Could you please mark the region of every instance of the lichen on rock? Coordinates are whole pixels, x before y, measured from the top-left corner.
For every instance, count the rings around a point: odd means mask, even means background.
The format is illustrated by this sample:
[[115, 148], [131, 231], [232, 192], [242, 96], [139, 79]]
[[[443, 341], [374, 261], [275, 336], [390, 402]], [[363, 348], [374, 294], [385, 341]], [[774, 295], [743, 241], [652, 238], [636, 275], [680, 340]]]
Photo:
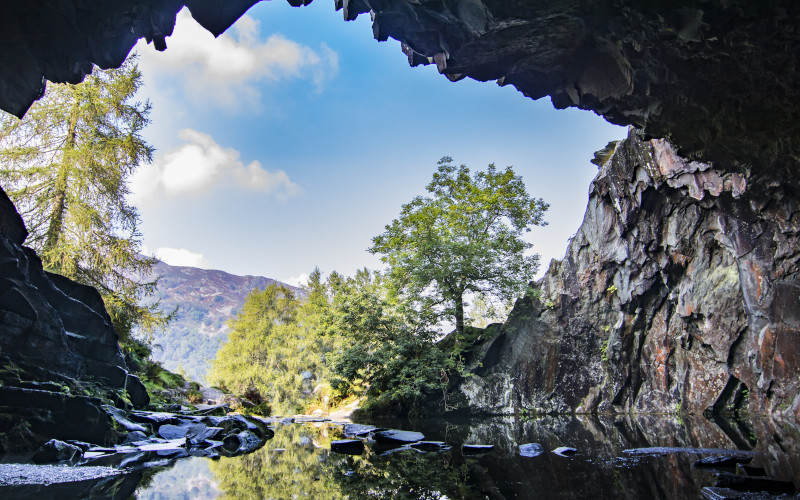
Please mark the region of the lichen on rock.
[[563, 261], [553, 261], [544, 277], [535, 284], [542, 296], [521, 298], [503, 328], [481, 348], [472, 365], [475, 376], [467, 378], [459, 388], [470, 406], [493, 414], [524, 409], [541, 412], [724, 412], [745, 411], [776, 414], [796, 420], [800, 417], [800, 340], [796, 310], [800, 310], [799, 253], [800, 209], [788, 185], [777, 186], [757, 176], [716, 170], [710, 165], [684, 160], [664, 140], [644, 140], [633, 130], [602, 166], [590, 189], [590, 198], [583, 224], [570, 243]]

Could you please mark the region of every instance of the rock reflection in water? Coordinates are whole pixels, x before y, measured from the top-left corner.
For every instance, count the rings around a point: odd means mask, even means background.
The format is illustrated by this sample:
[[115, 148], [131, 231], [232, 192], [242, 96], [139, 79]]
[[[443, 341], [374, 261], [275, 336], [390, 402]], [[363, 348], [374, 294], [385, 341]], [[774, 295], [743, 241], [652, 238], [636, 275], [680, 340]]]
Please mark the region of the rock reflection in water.
[[[722, 420], [716, 423], [700, 417], [644, 416], [611, 418], [562, 416], [531, 419], [495, 418], [459, 423], [437, 420], [418, 426], [397, 422], [389, 423], [390, 427], [423, 431], [427, 440], [445, 441], [452, 448], [426, 453], [413, 449], [388, 450], [370, 442], [362, 455], [347, 455], [330, 452], [330, 441], [343, 438], [342, 426], [330, 423], [277, 425], [275, 436], [261, 449], [249, 455], [211, 462], [200, 457], [212, 475], [208, 480], [220, 498], [428, 499], [485, 498], [700, 498], [702, 488], [715, 485], [715, 471], [691, 467], [693, 462], [709, 454], [683, 452], [632, 454], [624, 450], [647, 447], [742, 449], [755, 452], [751, 466], [763, 468], [769, 476], [791, 481], [800, 475], [800, 429], [791, 424], [761, 420], [747, 425]], [[466, 443], [497, 445], [491, 452], [480, 455], [463, 455], [461, 445]], [[540, 443], [545, 452], [533, 458], [520, 456], [520, 444]], [[576, 455], [564, 458], [551, 452], [562, 445], [578, 449]], [[137, 498], [159, 498], [140, 487]], [[160, 475], [174, 473], [168, 469], [152, 480], [155, 485]], [[194, 484], [203, 483], [194, 477]]]

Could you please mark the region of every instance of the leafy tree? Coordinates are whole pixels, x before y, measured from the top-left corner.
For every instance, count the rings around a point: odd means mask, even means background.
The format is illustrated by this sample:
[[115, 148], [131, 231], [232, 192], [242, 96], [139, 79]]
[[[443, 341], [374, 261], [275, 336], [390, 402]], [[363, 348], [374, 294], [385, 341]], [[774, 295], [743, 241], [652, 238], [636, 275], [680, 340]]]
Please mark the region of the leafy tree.
[[239, 394], [256, 394], [268, 400], [272, 409], [281, 413], [302, 411], [305, 405], [312, 400], [312, 391], [322, 381], [327, 380], [326, 355], [334, 348], [335, 339], [322, 335], [318, 325], [320, 310], [327, 303], [319, 271], [315, 271], [311, 276], [309, 298], [305, 300], [298, 299], [292, 291], [282, 286], [272, 285], [262, 290], [255, 289], [248, 295], [242, 308], [230, 322], [231, 331], [226, 342], [221, 347], [212, 363], [208, 378], [214, 384], [222, 385]]
[[142, 138], [141, 132], [148, 122], [150, 103], [133, 100], [142, 83], [135, 61], [129, 60], [121, 68], [104, 71], [96, 70], [80, 84], [49, 84], [47, 93], [19, 120], [7, 114], [0, 116], [0, 181], [22, 215], [30, 233], [26, 243], [40, 255], [46, 269], [99, 289], [121, 339], [133, 343], [130, 333], [135, 326], [151, 329], [164, 324], [166, 318], [156, 312], [156, 305], [140, 306], [140, 299], [154, 293], [155, 282], [140, 278], [147, 275], [154, 261], [139, 254], [141, 244], [138, 211], [125, 200], [129, 191], [127, 180], [139, 165], [151, 161], [153, 150]]
[[448, 371], [454, 367], [454, 358], [435, 344], [436, 334], [429, 327], [430, 319], [390, 293], [385, 286], [382, 276], [364, 269], [351, 278], [343, 278], [332, 284], [332, 301], [325, 318], [328, 331], [342, 338], [342, 349], [333, 364], [334, 379], [332, 384], [339, 390], [362, 390], [366, 398], [364, 410], [383, 413], [400, 413], [419, 410], [428, 397], [442, 389], [446, 383]]
[[529, 231], [531, 225], [545, 225], [543, 216], [549, 205], [540, 199], [530, 197], [521, 178], [509, 167], [499, 172], [493, 164], [471, 176], [467, 166], [454, 167], [452, 158], [444, 157], [438, 163], [438, 171], [426, 188], [432, 196], [415, 198], [403, 206], [400, 216], [385, 228], [384, 232], [374, 238], [369, 252], [382, 255], [381, 260], [388, 265], [388, 277], [398, 291], [420, 301], [426, 307], [438, 307], [443, 316], [453, 318], [458, 332], [464, 332], [465, 293], [492, 294], [508, 301], [522, 292], [537, 270], [539, 255], [524, 255], [532, 245], [522, 238], [523, 233]]

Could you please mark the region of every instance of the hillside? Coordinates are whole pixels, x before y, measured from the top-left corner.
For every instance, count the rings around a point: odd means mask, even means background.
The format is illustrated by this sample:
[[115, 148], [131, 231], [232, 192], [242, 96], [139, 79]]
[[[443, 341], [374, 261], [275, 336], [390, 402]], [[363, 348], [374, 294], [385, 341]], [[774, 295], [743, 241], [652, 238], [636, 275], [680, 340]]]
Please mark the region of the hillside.
[[[161, 310], [168, 312], [177, 309], [174, 319], [166, 329], [154, 334], [153, 358], [163, 363], [164, 367], [170, 370], [182, 368], [189, 377], [196, 380], [202, 380], [221, 343], [227, 339], [228, 331], [227, 322], [240, 308], [249, 292], [256, 288], [262, 289], [271, 284], [281, 283], [273, 279], [259, 276], [237, 276], [221, 271], [169, 265], [159, 261], [153, 268], [154, 275], [160, 276], [157, 295], [161, 302]], [[301, 289], [285, 285], [296, 292]]]

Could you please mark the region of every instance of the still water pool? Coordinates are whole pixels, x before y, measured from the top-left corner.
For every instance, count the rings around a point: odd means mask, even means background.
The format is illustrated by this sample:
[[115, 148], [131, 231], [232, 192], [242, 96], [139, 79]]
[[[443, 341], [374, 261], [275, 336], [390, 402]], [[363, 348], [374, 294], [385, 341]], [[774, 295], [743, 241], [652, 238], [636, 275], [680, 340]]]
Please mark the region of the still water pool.
[[[800, 486], [800, 428], [790, 424], [757, 420], [747, 423], [724, 420], [713, 421], [700, 417], [655, 416], [608, 418], [588, 416], [523, 419], [510, 417], [462, 421], [431, 420], [423, 423], [395, 422], [374, 422], [376, 426], [421, 431], [429, 441], [443, 441], [445, 445], [429, 452], [407, 447], [391, 448], [370, 441], [360, 456], [331, 452], [331, 441], [345, 438], [343, 424], [325, 422], [274, 424], [275, 434], [260, 450], [248, 455], [212, 461], [206, 458], [181, 459], [169, 468], [146, 471], [135, 491], [136, 499], [342, 499], [600, 499], [607, 498], [650, 499], [711, 498], [718, 480], [730, 486], [731, 476], [758, 475], [769, 485], [792, 488]], [[697, 460], [714, 456], [735, 457], [741, 464], [730, 463], [709, 468], [696, 466]], [[465, 444], [492, 444], [495, 448], [483, 454], [469, 454], [461, 447]], [[521, 456], [520, 446], [533, 443], [541, 445], [542, 453], [532, 457]], [[573, 455], [561, 456], [552, 451], [564, 446], [576, 449]]]

